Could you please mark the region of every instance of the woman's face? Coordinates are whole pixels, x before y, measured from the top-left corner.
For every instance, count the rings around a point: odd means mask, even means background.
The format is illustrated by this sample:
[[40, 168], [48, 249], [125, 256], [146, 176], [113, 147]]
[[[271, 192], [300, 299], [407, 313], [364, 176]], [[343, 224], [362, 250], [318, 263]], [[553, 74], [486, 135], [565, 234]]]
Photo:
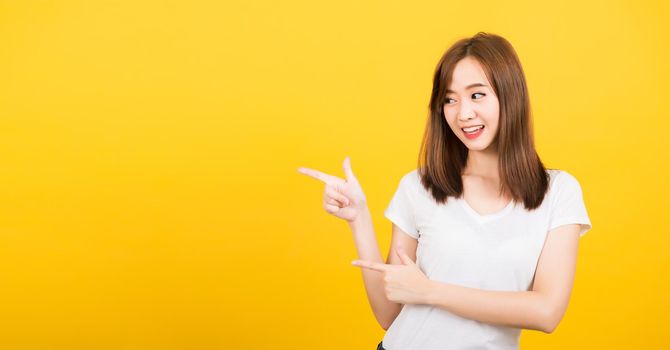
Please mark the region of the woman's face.
[[[447, 93], [443, 110], [445, 118], [452, 131], [465, 145], [470, 151], [482, 151], [490, 148], [496, 151], [496, 146], [494, 142], [498, 130], [499, 114], [499, 102], [485, 73], [478, 61], [470, 57], [466, 57], [457, 63], [452, 76], [452, 80]], [[463, 129], [471, 130], [473, 126], [480, 126], [479, 130], [469, 133]]]

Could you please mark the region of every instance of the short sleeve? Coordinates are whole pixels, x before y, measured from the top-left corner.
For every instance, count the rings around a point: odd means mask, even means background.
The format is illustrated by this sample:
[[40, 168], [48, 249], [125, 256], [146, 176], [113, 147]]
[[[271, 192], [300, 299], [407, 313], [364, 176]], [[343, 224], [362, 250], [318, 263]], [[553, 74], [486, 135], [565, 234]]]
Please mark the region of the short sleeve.
[[590, 220], [586, 209], [580, 184], [575, 177], [565, 171], [561, 171], [555, 180], [552, 202], [552, 207], [551, 211], [549, 229], [550, 231], [556, 227], [568, 224], [580, 224], [580, 238], [592, 228]]
[[404, 175], [400, 182], [391, 200], [384, 213], [384, 216], [413, 238], [418, 238], [419, 234], [415, 220], [415, 216], [413, 212], [414, 208], [413, 202], [411, 196], [412, 192], [412, 173]]

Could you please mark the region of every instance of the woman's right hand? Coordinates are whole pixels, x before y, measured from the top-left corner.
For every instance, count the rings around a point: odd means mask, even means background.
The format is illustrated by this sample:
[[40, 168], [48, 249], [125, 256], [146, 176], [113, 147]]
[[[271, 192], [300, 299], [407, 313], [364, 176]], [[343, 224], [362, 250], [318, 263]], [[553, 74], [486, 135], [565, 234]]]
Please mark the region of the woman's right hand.
[[360, 185], [351, 168], [349, 157], [346, 157], [343, 163], [346, 180], [332, 175], [326, 174], [317, 170], [303, 167], [298, 168], [298, 172], [317, 179], [325, 183], [323, 206], [327, 212], [339, 218], [352, 222], [356, 220], [364, 211], [368, 210], [366, 198]]

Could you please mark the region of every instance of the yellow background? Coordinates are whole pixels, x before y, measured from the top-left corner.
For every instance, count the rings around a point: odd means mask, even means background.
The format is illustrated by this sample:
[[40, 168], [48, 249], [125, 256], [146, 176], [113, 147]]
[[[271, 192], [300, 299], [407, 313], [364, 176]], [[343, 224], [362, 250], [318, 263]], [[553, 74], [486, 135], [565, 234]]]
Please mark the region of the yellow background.
[[409, 6], [403, 1], [0, 1], [0, 349], [373, 349], [384, 334], [369, 308], [359, 270], [349, 264], [356, 256], [349, 227], [321, 208], [322, 184], [295, 171], [303, 165], [344, 177], [340, 163], [348, 155], [368, 197], [383, 255], [389, 248], [391, 223], [381, 216], [401, 177], [415, 165], [436, 63], [446, 48], [458, 39], [485, 30], [505, 36], [517, 50], [527, 75], [533, 110], [537, 147], [546, 166], [570, 171], [580, 181], [593, 228], [581, 241], [578, 269], [569, 310], [553, 335], [524, 330], [520, 345], [525, 349], [653, 348], [668, 344], [669, 303], [668, 155], [669, 7], [663, 1], [562, 1], [540, 4], [536, 1], [419, 2]]

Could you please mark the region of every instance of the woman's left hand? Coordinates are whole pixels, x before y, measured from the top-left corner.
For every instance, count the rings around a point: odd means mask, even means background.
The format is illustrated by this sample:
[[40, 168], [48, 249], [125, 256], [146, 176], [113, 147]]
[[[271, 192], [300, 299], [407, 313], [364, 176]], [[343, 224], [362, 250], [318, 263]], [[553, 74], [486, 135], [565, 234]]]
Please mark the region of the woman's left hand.
[[428, 297], [433, 288], [433, 281], [429, 280], [426, 276], [408, 255], [398, 248], [396, 252], [402, 263], [398, 265], [390, 264], [377, 263], [361, 260], [352, 261], [352, 265], [381, 272], [384, 274], [383, 278], [385, 285], [386, 296], [389, 301], [405, 304], [428, 304]]

